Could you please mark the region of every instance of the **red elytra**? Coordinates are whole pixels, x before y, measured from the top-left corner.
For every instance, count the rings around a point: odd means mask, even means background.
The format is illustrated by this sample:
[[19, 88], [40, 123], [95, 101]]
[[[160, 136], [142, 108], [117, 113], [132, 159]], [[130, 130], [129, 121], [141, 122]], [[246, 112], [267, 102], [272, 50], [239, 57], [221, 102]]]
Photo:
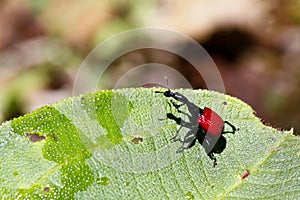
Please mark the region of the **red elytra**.
[[224, 122], [220, 116], [215, 112], [209, 108], [205, 107], [203, 110], [203, 112], [200, 116], [199, 114], [198, 120], [199, 126], [201, 126], [205, 132], [211, 136], [218, 137], [221, 135], [224, 127]]

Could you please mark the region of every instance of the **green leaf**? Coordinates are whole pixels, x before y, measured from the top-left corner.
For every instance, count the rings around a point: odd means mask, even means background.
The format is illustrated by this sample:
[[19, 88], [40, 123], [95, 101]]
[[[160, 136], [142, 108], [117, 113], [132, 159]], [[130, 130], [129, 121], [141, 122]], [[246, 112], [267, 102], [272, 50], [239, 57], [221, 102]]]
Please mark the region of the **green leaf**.
[[[236, 134], [228, 134], [224, 135], [227, 140], [227, 147], [221, 154], [217, 154], [218, 164], [214, 169], [212, 160], [207, 156], [202, 146], [198, 144], [182, 153], [175, 153], [180, 146], [180, 142], [171, 142], [170, 139], [179, 127], [174, 121], [166, 119], [166, 113], [171, 112], [176, 116], [186, 117], [183, 113], [179, 113], [167, 103], [171, 100], [160, 94], [156, 94], [154, 89], [123, 89], [112, 91], [103, 91], [64, 100], [55, 104], [46, 106], [24, 116], [2, 124], [0, 128], [0, 196], [5, 199], [185, 199], [300, 199], [300, 140], [289, 131], [281, 131], [265, 126], [254, 116], [251, 108], [236, 98], [214, 92], [202, 90], [177, 90], [193, 102], [201, 107], [207, 106], [217, 112], [224, 120], [228, 120], [240, 129]], [[184, 128], [179, 132], [182, 138], [188, 130]], [[187, 112], [183, 106], [182, 111]]]

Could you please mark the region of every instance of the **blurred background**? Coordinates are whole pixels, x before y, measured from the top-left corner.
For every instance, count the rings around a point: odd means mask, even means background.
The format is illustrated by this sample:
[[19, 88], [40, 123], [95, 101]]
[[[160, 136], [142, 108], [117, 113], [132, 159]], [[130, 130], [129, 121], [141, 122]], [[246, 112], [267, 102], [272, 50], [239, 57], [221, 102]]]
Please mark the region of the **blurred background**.
[[[282, 129], [290, 129], [294, 126], [295, 132], [300, 133], [300, 77], [300, 0], [274, 0], [270, 1], [254, 0], [189, 0], [185, 1], [175, 0], [85, 0], [0, 0], [0, 122], [22, 115], [44, 105], [72, 96], [73, 85], [78, 69], [85, 58], [96, 45], [117, 33], [135, 28], [152, 26], [172, 29], [190, 36], [202, 45], [214, 60], [221, 74], [228, 94], [235, 96], [250, 104], [264, 123]], [[188, 67], [189, 63], [167, 52], [145, 49], [120, 57], [105, 71], [107, 83], [104, 89], [112, 89], [113, 85], [122, 74], [138, 65], [145, 63], [160, 63], [170, 66], [182, 73], [194, 89], [207, 88], [201, 77], [194, 77]], [[146, 77], [148, 73], [141, 73], [140, 78]]]

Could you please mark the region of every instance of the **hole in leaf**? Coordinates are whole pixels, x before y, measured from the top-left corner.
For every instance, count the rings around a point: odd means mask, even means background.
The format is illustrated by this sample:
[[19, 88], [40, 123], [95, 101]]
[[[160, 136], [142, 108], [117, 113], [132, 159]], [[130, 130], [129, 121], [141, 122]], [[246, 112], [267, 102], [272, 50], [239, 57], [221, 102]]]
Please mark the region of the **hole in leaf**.
[[42, 135], [41, 137], [39, 134], [35, 133], [25, 133], [25, 137], [26, 136], [29, 138], [30, 142], [34, 142], [32, 143], [37, 142], [38, 142], [42, 140], [46, 139], [46, 137]]
[[267, 141], [272, 142], [272, 143], [276, 141], [276, 139], [272, 137], [268, 137], [267, 140]]
[[139, 137], [136, 137], [132, 139], [132, 143], [137, 144], [141, 143], [142, 141], [143, 143], [143, 138]]
[[43, 190], [43, 192], [47, 192], [46, 193], [50, 191], [50, 187], [46, 186]]

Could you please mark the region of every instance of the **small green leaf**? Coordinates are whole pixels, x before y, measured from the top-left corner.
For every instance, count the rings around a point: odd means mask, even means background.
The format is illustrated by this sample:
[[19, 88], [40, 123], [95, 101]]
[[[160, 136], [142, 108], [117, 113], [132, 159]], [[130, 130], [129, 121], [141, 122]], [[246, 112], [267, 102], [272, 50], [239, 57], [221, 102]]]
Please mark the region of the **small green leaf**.
[[[193, 102], [201, 107], [210, 107], [224, 119], [229, 121], [240, 129], [234, 134], [226, 134], [227, 146], [222, 154], [217, 154], [218, 164], [214, 169], [212, 160], [207, 156], [202, 146], [198, 144], [182, 153], [175, 153], [180, 146], [180, 142], [171, 142], [170, 138], [175, 135], [179, 127], [175, 122], [166, 118], [167, 112], [172, 112], [175, 116], [186, 117], [183, 113], [179, 113], [167, 103], [171, 100], [161, 94], [157, 94], [154, 89], [122, 89], [113, 91], [103, 91], [64, 100], [55, 104], [46, 106], [24, 116], [2, 124], [0, 128], [0, 198], [5, 199], [189, 199], [300, 199], [300, 140], [289, 131], [281, 131], [265, 126], [253, 115], [253, 111], [249, 106], [237, 99], [229, 96], [204, 90], [177, 90]], [[188, 130], [184, 128], [179, 132], [182, 138]], [[182, 111], [187, 113], [186, 107], [182, 106]]]

